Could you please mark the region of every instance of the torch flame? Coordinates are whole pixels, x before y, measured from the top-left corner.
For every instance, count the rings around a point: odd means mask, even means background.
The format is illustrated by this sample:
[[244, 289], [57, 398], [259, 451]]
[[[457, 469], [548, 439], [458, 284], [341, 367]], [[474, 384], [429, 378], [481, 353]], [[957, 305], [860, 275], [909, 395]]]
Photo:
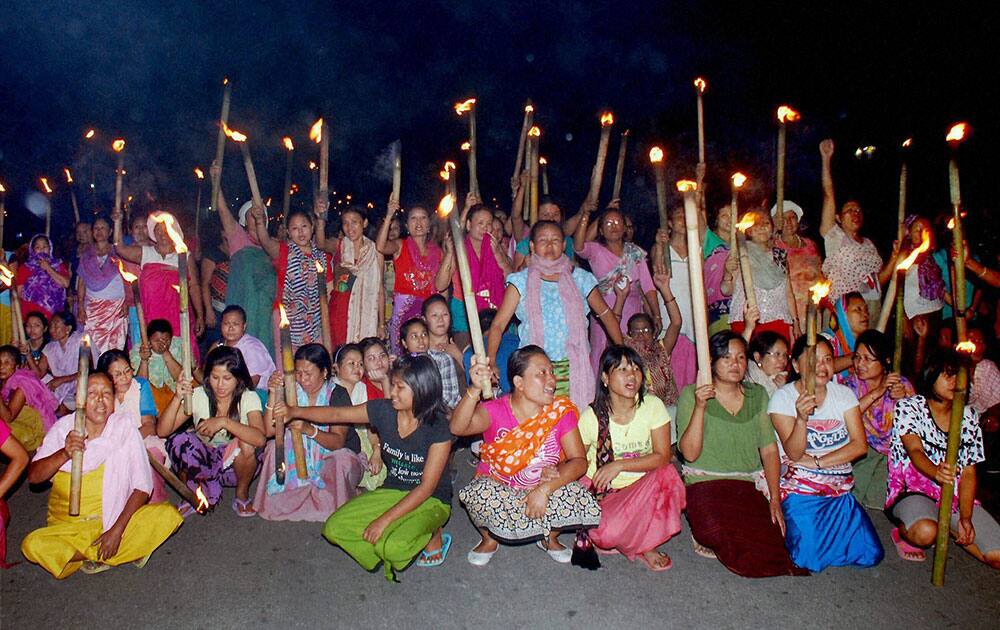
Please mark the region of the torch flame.
[[911, 146], [913, 141], [912, 136], [911, 138], [907, 138], [902, 144], [902, 148], [907, 148]]
[[6, 189], [1, 183], [0, 186], [0, 193], [6, 193]]
[[439, 173], [439, 177], [444, 181], [448, 181], [450, 178], [450, 172], [446, 169], [440, 171]]
[[707, 87], [706, 81], [703, 78], [699, 77], [694, 80], [694, 85], [699, 93], [704, 93]]
[[539, 137], [540, 135], [540, 128], [537, 126], [532, 126], [528, 132], [528, 136]]
[[194, 169], [194, 173], [198, 179], [204, 179], [204, 173], [201, 168], [195, 167]]
[[288, 151], [292, 151], [294, 150], [294, 146], [291, 138], [287, 136], [283, 138], [283, 142], [285, 147]]
[[799, 112], [786, 105], [783, 105], [777, 108], [777, 118], [780, 123], [792, 122], [799, 120], [800, 116]]
[[85, 134], [85, 139], [89, 139], [93, 138], [96, 132], [95, 129], [89, 129]]
[[952, 218], [950, 218], [947, 224], [947, 229], [952, 230], [954, 229], [955, 225], [955, 220], [953, 216]]
[[697, 190], [697, 184], [695, 181], [687, 180], [681, 180], [676, 183], [677, 190], [680, 192], [691, 192]]
[[313, 124], [310, 130], [309, 134], [309, 138], [319, 144], [322, 140], [322, 135], [324, 123], [322, 117]]
[[210, 506], [206, 496], [203, 491], [201, 486], [199, 485], [195, 492], [198, 501], [198, 505], [195, 508], [197, 512], [201, 513], [208, 509]]
[[966, 353], [971, 354], [975, 352], [977, 348], [974, 342], [967, 340], [958, 343], [955, 348], [955, 350], [961, 353]]
[[738, 189], [742, 188], [747, 180], [747, 176], [740, 172], [735, 172], [731, 177], [731, 181], [734, 188]]
[[450, 161], [446, 161], [444, 165], [444, 169], [447, 171], [451, 171], [456, 169], [456, 165], [454, 162]]
[[0, 263], [0, 280], [5, 286], [9, 287], [11, 286], [14, 275], [13, 271], [8, 267], [2, 263]]
[[736, 224], [735, 228], [740, 231], [744, 233], [749, 229], [755, 224], [755, 220], [752, 213], [748, 213], [743, 216], [743, 218]]
[[112, 149], [116, 152], [120, 152], [124, 149], [126, 144], [124, 139], [115, 139], [112, 144]]
[[231, 128], [223, 121], [222, 124], [223, 130], [226, 136], [227, 136], [236, 142], [244, 142], [248, 139], [246, 135], [238, 131]]
[[462, 143], [461, 148], [462, 151], [467, 151], [471, 150], [471, 143], [468, 141]]
[[448, 194], [443, 197], [439, 203], [437, 211], [438, 215], [442, 218], [446, 218], [450, 214], [454, 207], [455, 201], [452, 195]]
[[654, 146], [649, 152], [649, 158], [652, 163], [658, 163], [663, 161], [664, 157], [664, 152], [659, 146]]
[[539, 164], [542, 165], [547, 165], [547, 159], [544, 157], [539, 157]]
[[612, 112], [604, 112], [600, 118], [600, 122], [602, 127], [606, 127], [612, 125], [614, 122], [614, 118]]
[[178, 254], [183, 254], [189, 252], [180, 234], [175, 228], [174, 217], [168, 213], [162, 212], [151, 215], [155, 222], [163, 224], [168, 236], [174, 244], [175, 249]]
[[310, 170], [315, 170], [317, 167], [316, 163], [310, 160], [308, 165]]
[[534, 111], [533, 105], [527, 104], [524, 109], [525, 113], [530, 113]]
[[137, 276], [131, 273], [124, 268], [123, 262], [119, 259], [118, 264], [119, 271], [122, 277], [126, 282], [131, 283], [135, 282], [138, 279]]
[[84, 334], [81, 338], [80, 342], [82, 346], [88, 348], [91, 346], [91, 342], [90, 335], [88, 334]]
[[907, 271], [921, 254], [929, 250], [930, 246], [930, 234], [928, 230], [922, 230], [922, 243], [916, 248], [902, 261], [896, 267], [897, 271]]
[[315, 262], [314, 260], [316, 272], [320, 274], [325, 272], [325, 269], [323, 264], [318, 260], [316, 260]]
[[73, 180], [71, 172], [69, 168], [64, 168], [64, 172], [66, 177], [67, 183], [73, 183], [74, 180]]
[[472, 110], [473, 106], [476, 102], [476, 98], [472, 98], [460, 103], [455, 104], [454, 107], [455, 112], [460, 116], [464, 113]]
[[958, 123], [951, 127], [946, 137], [946, 141], [951, 142], [960, 142], [964, 139], [968, 129], [967, 123], [961, 122], [963, 123]]
[[50, 195], [53, 191], [49, 184], [48, 179], [45, 177], [41, 177], [40, 180], [45, 192]]
[[290, 324], [283, 304], [279, 304], [279, 328], [288, 328]]
[[824, 280], [816, 283], [809, 288], [809, 290], [813, 304], [818, 305], [830, 292], [832, 285], [833, 284], [829, 281]]

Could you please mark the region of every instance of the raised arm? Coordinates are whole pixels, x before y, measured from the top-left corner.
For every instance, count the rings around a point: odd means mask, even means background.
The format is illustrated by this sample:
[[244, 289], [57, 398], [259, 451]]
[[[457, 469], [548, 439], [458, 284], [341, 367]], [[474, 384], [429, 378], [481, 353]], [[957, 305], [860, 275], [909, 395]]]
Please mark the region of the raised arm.
[[836, 205], [832, 172], [832, 157], [834, 153], [834, 143], [832, 139], [825, 139], [820, 144], [820, 150], [822, 165], [822, 178], [823, 200], [820, 230], [821, 235], [825, 236], [829, 230], [833, 228], [836, 223]]
[[324, 199], [318, 196], [314, 201], [314, 214], [316, 218], [316, 224], [315, 235], [317, 247], [321, 250], [334, 255], [336, 254], [339, 241], [337, 237], [327, 238], [326, 233], [326, 224], [328, 219], [329, 199]]
[[522, 207], [526, 190], [527, 175], [522, 173], [520, 177], [512, 177], [511, 182], [513, 203], [512, 203], [510, 219], [512, 227], [512, 238], [516, 243], [527, 236], [530, 227], [524, 222]]
[[595, 287], [590, 293], [587, 298], [588, 304], [603, 325], [609, 339], [614, 343], [619, 345], [623, 343], [619, 319], [613, 312], [611, 307], [608, 305], [603, 296]]
[[662, 263], [656, 265], [657, 270], [653, 277], [653, 281], [663, 298], [669, 322], [666, 328], [665, 335], [661, 342], [664, 349], [668, 354], [672, 353], [678, 339], [682, 325], [682, 316], [676, 298], [672, 293], [670, 286], [670, 273]]
[[267, 229], [267, 219], [264, 207], [254, 206], [250, 211], [253, 215], [255, 219], [254, 223], [258, 242], [271, 259], [277, 258], [280, 250], [279, 241], [271, 237]]
[[395, 259], [399, 252], [401, 247], [401, 239], [389, 239], [389, 233], [391, 226], [392, 220], [400, 208], [399, 202], [390, 196], [387, 205], [387, 211], [384, 219], [376, 238], [376, 247], [377, 251], [385, 256], [391, 257]]
[[176, 385], [176, 390], [175, 394], [171, 399], [166, 408], [157, 418], [156, 433], [160, 438], [167, 438], [179, 429], [191, 416], [185, 413], [182, 404], [182, 397], [185, 395], [191, 395], [193, 389], [191, 380], [183, 379], [178, 379]]
[[221, 169], [214, 160], [210, 168], [210, 176], [213, 182], [219, 184], [218, 207], [218, 213], [224, 234], [229, 235], [242, 228], [234, 218], [226, 200], [221, 185]]
[[138, 245], [125, 245], [122, 238], [122, 228], [123, 212], [119, 209], [114, 209], [111, 215], [114, 224], [113, 231], [113, 242], [116, 253], [121, 257], [129, 261], [137, 264], [141, 263], [142, 253], [142, 247]]
[[461, 400], [452, 413], [450, 421], [450, 432], [456, 436], [468, 436], [482, 434], [490, 427], [490, 419], [488, 414], [479, 402], [482, 391], [479, 385], [485, 379], [490, 379], [491, 374], [488, 362], [479, 363], [478, 357], [474, 355], [471, 357], [470, 372], [470, 384]]
[[521, 296], [518, 291], [512, 284], [508, 284], [505, 290], [503, 301], [489, 329], [487, 340], [487, 354], [490, 366], [496, 366], [497, 355], [503, 334], [513, 317]]
[[217, 325], [215, 310], [212, 306], [210, 288], [212, 276], [216, 267], [216, 262], [203, 255], [200, 265], [201, 269], [200, 280], [201, 295], [205, 313], [204, 320], [206, 327], [213, 328]]

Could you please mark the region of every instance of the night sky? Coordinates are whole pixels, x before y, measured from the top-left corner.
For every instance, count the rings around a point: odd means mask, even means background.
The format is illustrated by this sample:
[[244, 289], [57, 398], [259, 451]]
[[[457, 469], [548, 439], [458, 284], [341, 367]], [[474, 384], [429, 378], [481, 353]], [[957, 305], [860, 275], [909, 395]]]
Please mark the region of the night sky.
[[[672, 2], [294, 2], [132, 2], [6, 1], [0, 9], [0, 180], [7, 188], [7, 244], [43, 227], [24, 210], [25, 197], [45, 174], [56, 183], [54, 223], [61, 229], [73, 218], [62, 168], [72, 167], [85, 214], [94, 206], [86, 187], [94, 171], [100, 207], [108, 208], [113, 197], [112, 138], [126, 138], [126, 186], [144, 208], [165, 207], [185, 217], [193, 212], [196, 184], [192, 167], [206, 168], [212, 158], [224, 75], [234, 82], [231, 126], [248, 134], [263, 194], [280, 206], [285, 154], [280, 137], [291, 134], [297, 146], [295, 180], [304, 190], [298, 202], [311, 202], [307, 163], [319, 150], [306, 139], [309, 125], [322, 114], [331, 128], [331, 189], [382, 205], [390, 187], [377, 159], [395, 139], [403, 140], [403, 203], [434, 202], [441, 192], [436, 173], [446, 158], [462, 163], [466, 124], [451, 111], [452, 104], [475, 95], [478, 109], [480, 181], [484, 196], [509, 204], [509, 186], [525, 98], [533, 99], [554, 193], [572, 213], [585, 195], [599, 134], [598, 116], [604, 108], [614, 111], [617, 131], [633, 130], [622, 207], [648, 224], [655, 223], [655, 200], [646, 153], [653, 142], [666, 147], [670, 180], [693, 176], [696, 153], [694, 76], [705, 76], [710, 206], [726, 202], [729, 174], [738, 168], [753, 178], [747, 201], [772, 195], [776, 105], [789, 102], [804, 116], [789, 132], [788, 198], [799, 201], [817, 224], [820, 201], [818, 142], [828, 136], [838, 142], [835, 169], [839, 198], [859, 197], [868, 212], [868, 232], [885, 248], [895, 221], [900, 142], [913, 135], [910, 196], [913, 208], [929, 215], [947, 209], [947, 127], [966, 119], [974, 131], [962, 149], [963, 195], [974, 221], [992, 208], [997, 151], [997, 26], [980, 3], [950, 2], [887, 10], [870, 3]], [[229, 143], [223, 181], [230, 197], [249, 195], [238, 149]], [[610, 195], [618, 133], [611, 144], [602, 203]], [[878, 147], [872, 159], [856, 160], [853, 149], [866, 144]], [[91, 146], [82, 137], [90, 126], [99, 131]]]

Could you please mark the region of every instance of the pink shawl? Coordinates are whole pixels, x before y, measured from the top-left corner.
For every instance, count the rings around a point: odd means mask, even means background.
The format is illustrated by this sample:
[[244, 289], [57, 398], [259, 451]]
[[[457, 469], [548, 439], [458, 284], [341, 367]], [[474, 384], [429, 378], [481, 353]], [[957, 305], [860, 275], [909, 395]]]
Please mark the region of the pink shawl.
[[43, 428], [47, 433], [57, 420], [55, 413], [59, 403], [51, 391], [32, 371], [26, 368], [21, 368], [14, 372], [4, 383], [0, 393], [5, 401], [9, 401], [14, 389], [21, 389], [25, 396], [25, 404], [36, 410], [42, 418]]
[[465, 246], [467, 251], [471, 277], [473, 286], [472, 290], [475, 295], [477, 311], [489, 308], [497, 309], [503, 300], [505, 277], [503, 271], [500, 267], [493, 252], [492, 237], [488, 231], [483, 237], [480, 246], [481, 255], [477, 256], [470, 236], [465, 236]]
[[595, 384], [590, 364], [586, 314], [586, 296], [582, 295], [572, 276], [573, 266], [568, 257], [564, 254], [554, 261], [531, 255], [528, 269], [525, 299], [532, 344], [544, 347], [544, 323], [541, 300], [541, 284], [543, 275], [559, 275], [558, 288], [567, 328], [566, 347], [570, 370], [570, 399], [582, 403], [593, 400]]

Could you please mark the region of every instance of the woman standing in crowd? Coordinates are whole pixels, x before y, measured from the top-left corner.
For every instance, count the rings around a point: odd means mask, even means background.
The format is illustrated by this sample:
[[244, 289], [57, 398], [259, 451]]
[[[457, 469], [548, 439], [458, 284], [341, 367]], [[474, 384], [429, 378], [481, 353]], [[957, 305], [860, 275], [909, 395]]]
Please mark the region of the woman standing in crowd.
[[[585, 212], [574, 234], [577, 256], [589, 262], [593, 275], [598, 278], [597, 289], [607, 303], [615, 304], [616, 289], [628, 290], [620, 311], [615, 312], [624, 327], [619, 332], [626, 333], [628, 320], [636, 313], [647, 312], [651, 314], [657, 333], [662, 329], [662, 320], [656, 297], [656, 290], [649, 270], [646, 252], [633, 243], [624, 240], [624, 214], [617, 209], [609, 208], [598, 216], [597, 240], [588, 240], [587, 235], [590, 213]], [[592, 320], [590, 324], [591, 364], [592, 370], [596, 371], [602, 354], [608, 342], [600, 321]]]
[[113, 255], [111, 238], [111, 225], [107, 219], [99, 217], [94, 220], [92, 228], [93, 242], [83, 249], [77, 269], [79, 280], [77, 290], [77, 305], [78, 323], [83, 326], [90, 338], [94, 357], [99, 357], [107, 350], [125, 348], [128, 321], [126, 316], [125, 286], [118, 267], [118, 260]]
[[508, 368], [513, 393], [494, 400], [478, 403], [481, 392], [479, 385], [489, 373], [487, 366], [475, 362], [469, 392], [452, 414], [451, 433], [460, 436], [484, 435], [475, 479], [460, 491], [459, 497], [483, 540], [468, 553], [468, 561], [475, 566], [486, 566], [499, 549], [499, 541], [522, 541], [538, 539], [537, 546], [558, 563], [570, 563], [573, 549], [562, 545], [557, 538], [562, 531], [593, 527], [600, 522], [601, 510], [593, 496], [579, 481], [587, 467], [586, 453], [577, 426], [579, 418], [577, 408], [567, 397], [557, 396], [552, 363], [540, 347], [530, 344], [517, 350], [510, 358]]
[[604, 326], [608, 336], [617, 344], [623, 342], [619, 322], [597, 287], [597, 281], [593, 274], [573, 266], [563, 252], [564, 239], [561, 227], [553, 222], [539, 220], [531, 229], [531, 254], [527, 269], [509, 275], [503, 302], [489, 330], [487, 353], [493, 367], [503, 333], [514, 316], [520, 321], [519, 332], [521, 346], [534, 345], [542, 347], [553, 364], [558, 396], [568, 395], [575, 403], [585, 404], [592, 400], [594, 389], [587, 337], [587, 313], [592, 310]]
[[800, 206], [786, 199], [780, 212], [775, 204], [771, 209], [771, 216], [776, 225], [776, 236], [773, 241], [774, 248], [778, 250], [787, 270], [795, 309], [791, 312], [796, 322], [806, 322], [806, 310], [810, 297], [809, 289], [821, 278], [822, 257], [816, 242], [802, 234], [801, 223], [804, 212]]
[[[772, 223], [770, 215], [761, 210], [753, 210], [744, 215], [753, 219], [753, 224], [747, 231], [747, 239], [740, 245], [745, 248], [751, 270], [759, 318], [754, 330], [755, 335], [770, 330], [790, 339], [799, 332], [799, 322], [794, 318], [795, 306], [787, 272], [776, 256], [781, 250], [772, 247]], [[736, 272], [731, 306], [730, 319], [733, 332], [742, 333], [745, 327], [744, 312], [747, 301], [741, 273]]]
[[393, 312], [388, 331], [390, 346], [396, 353], [400, 352], [400, 326], [405, 322], [420, 315], [423, 301], [433, 294], [446, 289], [451, 281], [452, 270], [449, 265], [450, 257], [445, 262], [441, 249], [432, 241], [430, 233], [430, 217], [426, 208], [419, 205], [411, 206], [406, 213], [406, 227], [408, 236], [390, 240], [389, 235], [392, 220], [399, 208], [399, 203], [390, 198], [386, 216], [378, 235], [376, 242], [378, 252], [393, 260], [395, 276], [393, 294]]
[[[289, 420], [285, 425], [285, 461], [287, 472], [283, 485], [275, 477], [275, 442], [269, 439], [264, 452], [262, 477], [257, 486], [254, 503], [257, 512], [263, 519], [323, 522], [344, 503], [357, 494], [357, 489], [367, 463], [362, 456], [358, 434], [352, 427], [342, 426], [329, 427], [300, 420]], [[329, 355], [321, 344], [312, 343], [301, 347], [295, 353], [296, 404], [302, 407], [326, 406], [344, 402], [333, 395], [335, 390], [346, 396], [346, 392], [330, 380], [331, 364]], [[282, 373], [274, 372], [268, 384], [270, 401], [264, 414], [265, 436], [271, 439], [275, 434], [275, 418], [284, 414]], [[302, 434], [306, 459], [307, 479], [300, 479], [295, 472], [297, 466], [290, 432], [297, 428]]]
[[[236, 496], [231, 507], [238, 516], [249, 517], [256, 514], [249, 496], [249, 486], [259, 469], [259, 460], [255, 450], [265, 446], [266, 439], [260, 401], [239, 351], [224, 345], [210, 351], [205, 360], [205, 384], [194, 389], [190, 380], [178, 380], [176, 394], [157, 420], [157, 435], [167, 439], [166, 447], [174, 466], [192, 489], [202, 487], [210, 505], [215, 506], [221, 498], [223, 486], [236, 487]], [[191, 396], [192, 414], [185, 413], [181, 403], [184, 395]], [[177, 432], [190, 417], [193, 421], [194, 431]], [[181, 510], [187, 516], [193, 509], [186, 505]]]
[[[383, 283], [384, 258], [375, 245], [365, 234], [369, 222], [361, 209], [349, 206], [340, 215], [343, 238], [330, 240], [324, 239], [320, 247], [333, 255], [333, 290], [330, 303], [330, 316], [332, 331], [332, 346], [337, 347], [346, 343], [356, 343], [364, 338], [381, 334], [385, 325]], [[326, 216], [319, 215], [321, 219], [319, 223], [321, 232]], [[323, 247], [324, 243], [333, 246]]]
[[783, 386], [772, 397], [767, 409], [780, 441], [783, 472], [781, 480], [782, 507], [787, 528], [786, 541], [792, 560], [799, 566], [818, 573], [830, 566], [855, 566], [865, 568], [877, 565], [885, 556], [878, 536], [865, 510], [851, 493], [853, 482], [851, 462], [866, 454], [867, 445], [857, 398], [850, 389], [833, 382], [833, 357], [831, 345], [821, 338], [816, 345], [815, 396], [807, 393], [805, 379], [810, 379], [805, 358], [806, 340], [804, 335], [798, 339], [792, 349], [793, 366], [801, 377]]
[[40, 233], [31, 239], [28, 246], [28, 256], [26, 262], [18, 267], [14, 282], [18, 291], [21, 313], [25, 316], [33, 312], [38, 312], [49, 319], [54, 313], [64, 310], [66, 305], [66, 292], [70, 285], [71, 270], [62, 260], [54, 257], [50, 239]]
[[728, 570], [745, 577], [761, 577], [808, 574], [793, 563], [785, 546], [785, 521], [780, 502], [780, 465], [775, 433], [767, 414], [768, 396], [763, 387], [744, 383], [747, 361], [745, 339], [730, 331], [723, 331], [710, 337], [713, 383], [696, 387], [692, 385], [683, 389], [678, 405], [678, 450], [684, 460], [682, 471], [686, 486], [687, 513], [697, 553], [705, 557], [716, 557]]
[[444, 564], [451, 542], [451, 535], [440, 532], [451, 513], [452, 484], [446, 469], [451, 448], [452, 436], [448, 429], [447, 412], [441, 401], [440, 377], [432, 359], [424, 356], [405, 356], [396, 360], [391, 371], [391, 398], [370, 401], [362, 405], [346, 407], [294, 407], [287, 410], [288, 416], [320, 423], [345, 424], [370, 424], [380, 437], [382, 460], [388, 472], [382, 488], [359, 495], [342, 506], [327, 519], [323, 534], [328, 541], [341, 547], [369, 572], [383, 562], [386, 579], [392, 580], [419, 555], [416, 566], [431, 567]]
[[57, 420], [56, 411], [59, 405], [53, 394], [31, 369], [22, 366], [22, 357], [15, 347], [9, 345], [0, 347], [0, 417], [8, 425], [14, 438], [30, 453], [35, 451], [42, 442], [44, 436]]
[[618, 551], [634, 562], [639, 557], [652, 571], [665, 571], [673, 565], [670, 557], [657, 551], [657, 547], [676, 535], [681, 529], [680, 515], [685, 506], [684, 485], [670, 461], [670, 416], [660, 399], [646, 392], [644, 366], [638, 354], [624, 346], [610, 346], [602, 353], [596, 399], [580, 418], [579, 430], [587, 455], [588, 465], [586, 479], [601, 502], [600, 526], [588, 532], [589, 539], [598, 549]]
[[720, 331], [729, 329], [729, 312], [733, 287], [733, 263], [729, 263], [732, 246], [730, 242], [731, 209], [728, 204], [717, 209], [715, 217], [715, 228], [706, 229], [703, 251], [706, 297], [710, 335]]
[[[270, 258], [277, 273], [275, 299], [285, 310], [286, 316], [290, 323], [291, 340], [294, 350], [309, 343], [323, 342], [319, 295], [320, 287], [317, 283], [317, 264], [325, 271], [325, 282], [329, 283], [332, 276], [328, 258], [317, 246], [314, 240], [314, 216], [305, 209], [295, 208], [289, 211], [286, 221], [288, 240], [278, 240], [269, 236], [264, 208], [254, 207], [249, 211], [253, 217], [258, 241]], [[278, 309], [278, 304], [273, 304], [274, 309]]]
[[830, 328], [825, 329], [822, 334], [829, 341], [834, 353], [834, 361], [833, 365], [837, 380], [841, 381], [848, 376], [849, 370], [853, 369], [853, 356], [856, 346], [856, 341], [860, 335], [869, 329], [870, 323], [870, 317], [867, 303], [860, 293], [850, 292], [841, 296], [835, 301], [831, 302], [833, 314]]
[[867, 454], [853, 463], [854, 486], [852, 492], [863, 506], [873, 509], [883, 509], [885, 502], [888, 466], [887, 458], [891, 441], [895, 404], [900, 398], [914, 396], [914, 389], [906, 378], [890, 371], [892, 356], [892, 340], [886, 335], [876, 330], [868, 330], [859, 336], [853, 357], [854, 373], [844, 380], [843, 384], [851, 390], [858, 399], [868, 448]]
[[979, 414], [968, 406], [964, 408], [958, 455], [955, 468], [946, 463], [947, 442], [956, 377], [961, 359], [954, 351], [948, 350], [932, 356], [921, 373], [919, 395], [898, 401], [889, 456], [889, 483], [885, 509], [899, 525], [891, 534], [901, 557], [906, 560], [923, 560], [922, 550], [935, 544], [942, 483], [954, 484], [955, 488], [951, 510], [951, 532], [957, 543], [977, 559], [1000, 570], [1000, 524], [975, 500], [977, 485], [976, 464], [985, 460]]
[[749, 359], [747, 374], [747, 381], [762, 386], [770, 397], [780, 388], [785, 385], [788, 379], [788, 368], [789, 344], [784, 337], [773, 331], [766, 331], [753, 337], [748, 348]]

